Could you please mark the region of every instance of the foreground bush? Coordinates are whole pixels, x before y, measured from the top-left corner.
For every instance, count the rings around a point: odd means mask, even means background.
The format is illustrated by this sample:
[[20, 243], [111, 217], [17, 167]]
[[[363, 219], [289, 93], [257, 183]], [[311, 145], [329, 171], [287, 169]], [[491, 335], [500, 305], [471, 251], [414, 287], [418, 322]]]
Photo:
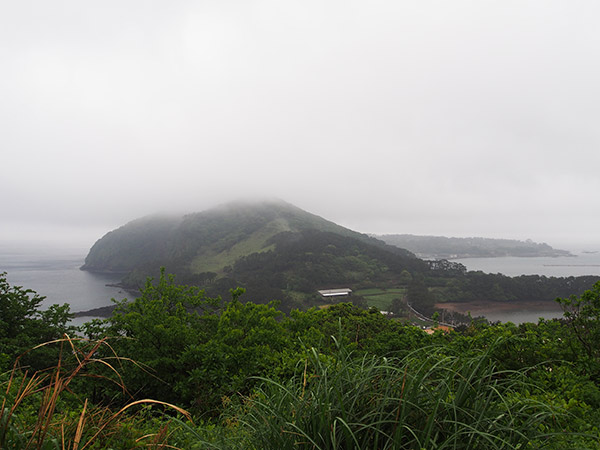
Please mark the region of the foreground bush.
[[115, 355], [109, 359], [96, 359], [96, 355], [101, 347], [109, 345], [105, 339], [93, 342], [66, 338], [40, 345], [28, 353], [51, 346], [59, 347], [59, 358], [54, 367], [30, 373], [20, 365], [20, 358], [16, 361], [12, 371], [3, 375], [0, 415], [0, 449], [59, 449], [82, 450], [88, 448], [118, 448], [149, 447], [164, 448], [169, 437], [169, 425], [167, 421], [157, 421], [150, 418], [147, 411], [141, 410], [141, 415], [130, 415], [142, 405], [160, 405], [190, 418], [187, 412], [175, 406], [149, 399], [132, 402], [115, 411], [105, 407], [101, 408], [89, 404], [88, 399], [79, 397], [75, 391], [83, 378], [87, 384], [94, 382], [94, 377], [88, 369], [95, 364], [107, 367], [112, 375], [104, 380], [119, 385], [124, 393], [127, 389], [121, 382], [117, 364], [122, 359]]
[[401, 360], [371, 357], [354, 359], [341, 345], [335, 357], [325, 356], [313, 349], [294, 377], [284, 384], [270, 379], [262, 379], [263, 385], [236, 408], [230, 408], [226, 422], [236, 439], [219, 448], [293, 449], [510, 449], [546, 447], [558, 443], [567, 444], [573, 436], [554, 433], [566, 419], [566, 413], [529, 395], [525, 372], [498, 371], [487, 351], [470, 357], [441, 354], [438, 348], [424, 349]]

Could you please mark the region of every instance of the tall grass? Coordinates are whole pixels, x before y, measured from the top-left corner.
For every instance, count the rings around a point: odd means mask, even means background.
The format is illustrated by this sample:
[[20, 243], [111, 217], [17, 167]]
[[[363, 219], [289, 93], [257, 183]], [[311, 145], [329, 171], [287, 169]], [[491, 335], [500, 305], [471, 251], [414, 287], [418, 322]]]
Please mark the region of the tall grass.
[[[324, 355], [311, 348], [290, 381], [282, 382], [267, 378], [258, 378], [263, 384], [240, 403], [227, 406], [224, 426], [206, 425], [195, 428], [188, 413], [176, 406], [148, 399], [132, 402], [115, 411], [90, 405], [85, 397], [75, 393], [80, 377], [98, 377], [100, 372], [92, 370], [96, 364], [106, 369], [104, 378], [126, 390], [119, 376], [119, 364], [124, 358], [97, 359], [101, 346], [111, 347], [106, 339], [94, 342], [66, 338], [42, 345], [56, 345], [60, 347], [55, 367], [30, 374], [16, 362], [12, 371], [6, 375], [0, 410], [0, 448], [28, 449], [79, 450], [106, 448], [173, 448], [173, 442], [186, 449], [350, 449], [409, 449], [413, 450], [496, 449], [540, 448], [553, 440], [551, 430], [560, 429], [561, 413], [527, 393], [534, 390], [528, 383], [526, 371], [499, 371], [490, 356], [492, 349], [472, 356], [448, 354], [447, 349], [435, 347], [422, 349], [402, 359], [366, 356], [357, 358], [338, 342], [335, 355]], [[168, 407], [187, 419], [160, 420], [151, 426], [128, 413], [143, 404]]]
[[[57, 365], [47, 369], [30, 373], [20, 366], [20, 357], [15, 363], [5, 382], [0, 410], [0, 448], [30, 449], [83, 450], [90, 448], [105, 448], [109, 442], [123, 448], [130, 448], [136, 445], [154, 448], [166, 448], [168, 437], [168, 426], [164, 425], [155, 432], [141, 434], [142, 428], [127, 412], [140, 405], [159, 405], [167, 407], [191, 419], [186, 411], [176, 406], [149, 399], [130, 402], [115, 412], [107, 408], [90, 407], [87, 399], [81, 399], [72, 389], [75, 380], [82, 377], [103, 378], [118, 385], [126, 392], [115, 363], [124, 360], [116, 355], [108, 360], [95, 358], [101, 346], [111, 347], [106, 339], [91, 342], [83, 339], [72, 339], [66, 336], [62, 339], [42, 344], [31, 351], [48, 346], [59, 346]], [[108, 369], [109, 375], [100, 376], [89, 368], [93, 365], [100, 365]], [[74, 414], [69, 411], [80, 411]]]
[[519, 449], [534, 441], [541, 443], [550, 436], [544, 432], [556, 418], [556, 411], [544, 404], [520, 394], [527, 388], [524, 372], [498, 372], [487, 352], [467, 357], [440, 354], [434, 349], [424, 349], [402, 360], [365, 357], [356, 360], [340, 345], [335, 358], [327, 358], [312, 349], [304, 365], [294, 378], [284, 384], [264, 378], [262, 387], [246, 401], [237, 418], [247, 437], [244, 448], [283, 449]]

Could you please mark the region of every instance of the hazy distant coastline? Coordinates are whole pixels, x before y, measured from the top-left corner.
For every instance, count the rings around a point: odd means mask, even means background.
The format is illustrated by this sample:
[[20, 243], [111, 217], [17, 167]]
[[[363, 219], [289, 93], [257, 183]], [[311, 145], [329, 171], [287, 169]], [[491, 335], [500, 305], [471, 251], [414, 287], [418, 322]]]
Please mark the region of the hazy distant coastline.
[[428, 259], [488, 258], [493, 257], [555, 257], [576, 256], [567, 250], [556, 249], [545, 243], [537, 243], [530, 240], [523, 241], [507, 239], [497, 239], [476, 237], [470, 238], [463, 238], [436, 236], [424, 236], [405, 234], [374, 235], [373, 236], [391, 245], [409, 250], [421, 258]]

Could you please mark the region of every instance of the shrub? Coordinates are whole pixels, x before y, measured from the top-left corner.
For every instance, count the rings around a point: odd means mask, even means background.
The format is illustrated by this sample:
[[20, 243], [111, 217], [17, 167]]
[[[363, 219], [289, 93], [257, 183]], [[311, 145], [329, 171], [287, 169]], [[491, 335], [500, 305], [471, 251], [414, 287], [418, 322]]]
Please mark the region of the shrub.
[[560, 415], [556, 409], [520, 393], [526, 391], [525, 372], [498, 371], [487, 352], [467, 357], [443, 354], [436, 348], [423, 349], [401, 360], [366, 356], [356, 360], [340, 345], [335, 357], [325, 357], [314, 349], [296, 375], [285, 384], [262, 378], [263, 384], [242, 406], [236, 418], [246, 431], [246, 447], [269, 449], [322, 449], [345, 448], [378, 449], [516, 449], [534, 441], [541, 442], [548, 439], [555, 420]]
[[132, 402], [115, 412], [107, 408], [100, 408], [89, 405], [87, 398], [81, 399], [75, 391], [78, 379], [86, 377], [86, 383], [93, 382], [94, 374], [87, 370], [93, 365], [101, 365], [109, 368], [111, 376], [106, 378], [126, 392], [114, 363], [120, 360], [116, 355], [110, 359], [97, 359], [96, 355], [101, 347], [109, 346], [107, 340], [91, 341], [66, 337], [37, 346], [28, 353], [54, 345], [60, 346], [58, 362], [52, 368], [31, 373], [20, 365], [21, 357], [17, 359], [11, 372], [4, 375], [4, 391], [1, 397], [0, 418], [0, 448], [39, 449], [60, 449], [83, 450], [87, 448], [128, 448], [164, 444], [168, 438], [168, 425], [165, 421], [158, 426], [143, 417], [127, 414], [142, 405], [161, 405], [190, 418], [187, 412], [173, 405], [148, 399]]

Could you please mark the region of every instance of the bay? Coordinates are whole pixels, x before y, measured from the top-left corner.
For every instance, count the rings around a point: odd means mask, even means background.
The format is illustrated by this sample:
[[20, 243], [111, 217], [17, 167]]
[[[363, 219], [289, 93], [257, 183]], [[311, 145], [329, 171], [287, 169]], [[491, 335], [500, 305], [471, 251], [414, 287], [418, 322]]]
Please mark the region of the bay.
[[[506, 257], [484, 258], [461, 258], [452, 260], [463, 264], [470, 271], [479, 271], [495, 274], [499, 273], [507, 276], [534, 275], [541, 275], [551, 277], [563, 277], [593, 275], [600, 276], [600, 252], [590, 251], [572, 252], [574, 256], [562, 257]], [[474, 316], [482, 316], [491, 321], [510, 322], [517, 324], [527, 322], [537, 322], [539, 318], [549, 319], [562, 317], [563, 313], [559, 305], [555, 303], [537, 302], [519, 303], [518, 305], [500, 304], [493, 302], [474, 303], [468, 304], [455, 304], [449, 305], [457, 310], [464, 313], [468, 311]]]
[[[6, 272], [7, 280], [11, 286], [21, 286], [26, 289], [30, 289], [46, 297], [42, 303], [42, 308], [46, 308], [51, 305], [69, 303], [73, 312], [85, 311], [91, 309], [111, 305], [111, 299], [131, 298], [132, 296], [113, 284], [120, 282], [120, 276], [112, 274], [99, 274], [83, 271], [79, 269], [83, 263], [87, 252], [85, 248], [66, 246], [58, 246], [46, 243], [26, 243], [0, 242], [0, 272]], [[77, 325], [91, 319], [87, 318], [75, 318], [72, 324]]]
[[574, 256], [548, 257], [506, 257], [484, 258], [460, 258], [452, 260], [466, 266], [468, 271], [475, 271], [479, 270], [488, 273], [500, 273], [508, 276], [531, 275], [541, 275], [559, 277], [578, 276], [591, 275], [600, 276], [600, 252], [597, 253], [573, 252]]

